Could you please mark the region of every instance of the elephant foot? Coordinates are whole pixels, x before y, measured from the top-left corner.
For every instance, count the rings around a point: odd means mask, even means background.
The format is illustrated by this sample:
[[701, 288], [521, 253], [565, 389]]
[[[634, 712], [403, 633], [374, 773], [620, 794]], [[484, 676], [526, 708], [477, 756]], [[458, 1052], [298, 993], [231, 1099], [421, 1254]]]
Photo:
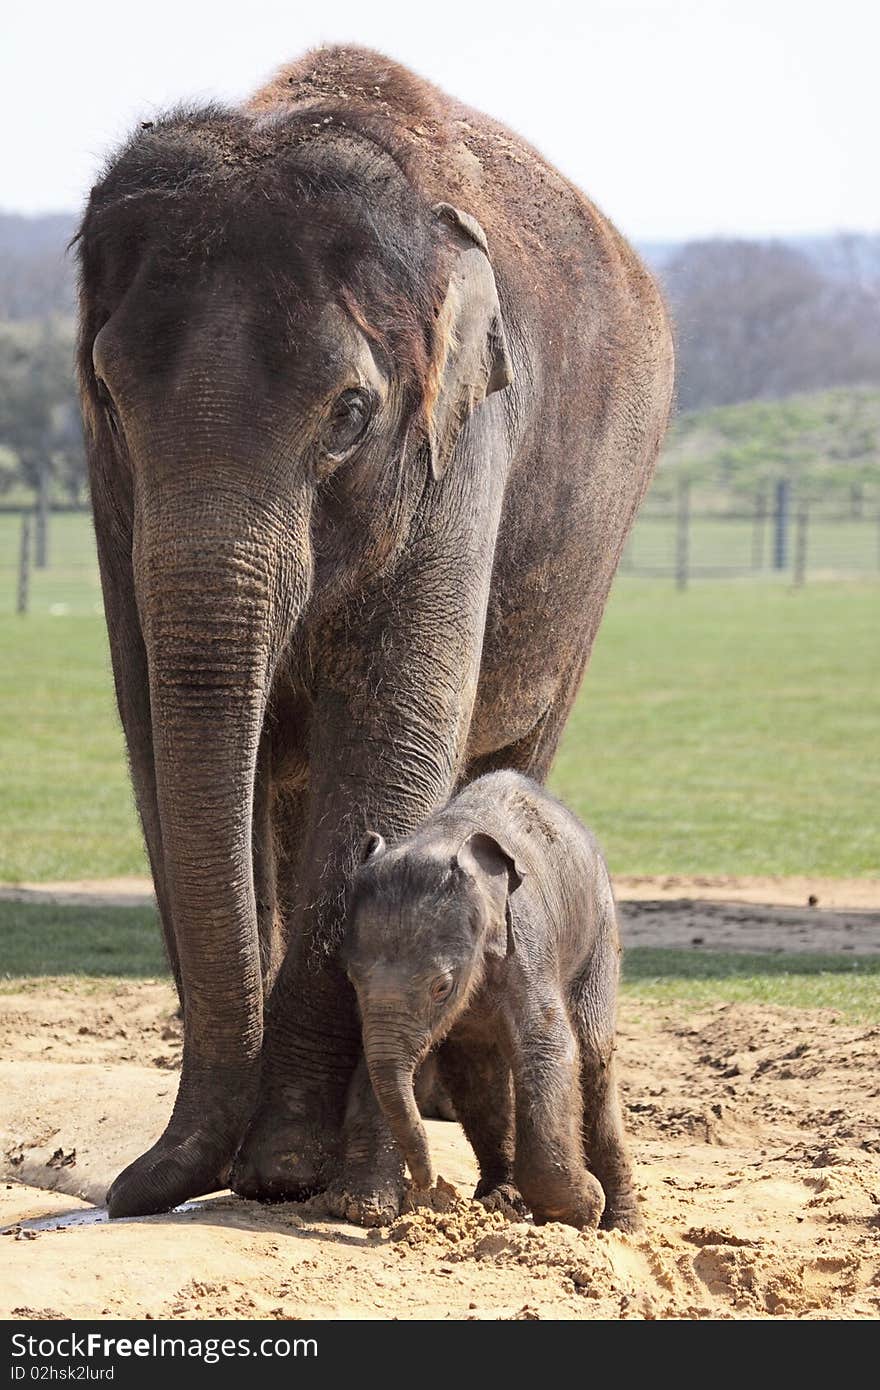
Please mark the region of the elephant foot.
[[401, 1213], [406, 1187], [402, 1169], [399, 1175], [387, 1175], [380, 1179], [374, 1178], [364, 1181], [342, 1175], [329, 1186], [324, 1194], [323, 1204], [328, 1214], [364, 1227], [387, 1226], [394, 1222]]
[[558, 1221], [579, 1229], [592, 1230], [598, 1228], [605, 1206], [605, 1194], [599, 1182], [590, 1174], [585, 1174], [584, 1180], [574, 1190], [564, 1194], [560, 1191], [556, 1201], [546, 1199], [552, 1191], [552, 1184], [547, 1182], [547, 1191], [536, 1190], [533, 1200], [529, 1201], [536, 1226]]
[[109, 1217], [114, 1218], [152, 1215], [169, 1211], [187, 1200], [220, 1190], [227, 1185], [230, 1156], [235, 1141], [223, 1143], [203, 1132], [196, 1131], [180, 1139], [167, 1133], [154, 1146], [125, 1169], [114, 1181], [108, 1191], [106, 1201]]
[[644, 1229], [644, 1222], [635, 1195], [631, 1193], [616, 1198], [607, 1204], [602, 1214], [600, 1228], [604, 1230], [609, 1230], [613, 1229], [634, 1235]]
[[323, 1191], [338, 1165], [340, 1137], [338, 1125], [278, 1113], [274, 1105], [266, 1104], [254, 1116], [234, 1160], [230, 1177], [230, 1187], [240, 1196], [265, 1202], [307, 1199]]
[[[388, 1134], [378, 1113], [365, 1112], [350, 1100], [350, 1108], [346, 1123], [346, 1146], [341, 1171], [328, 1188], [324, 1197], [325, 1208], [329, 1214], [363, 1226], [373, 1227], [391, 1224], [401, 1213], [407, 1188], [403, 1159], [397, 1146]], [[359, 1115], [362, 1123], [354, 1127], [353, 1117]]]
[[527, 1216], [529, 1211], [528, 1206], [516, 1187], [511, 1183], [500, 1183], [488, 1188], [481, 1182], [475, 1190], [474, 1196], [489, 1212], [498, 1211], [509, 1217], [521, 1219]]

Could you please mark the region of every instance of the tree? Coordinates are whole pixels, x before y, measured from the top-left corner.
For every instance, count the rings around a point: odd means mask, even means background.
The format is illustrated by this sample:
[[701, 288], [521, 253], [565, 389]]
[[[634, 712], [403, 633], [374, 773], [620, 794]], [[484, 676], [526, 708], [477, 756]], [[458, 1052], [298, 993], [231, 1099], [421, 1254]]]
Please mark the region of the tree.
[[70, 501], [82, 501], [86, 478], [73, 367], [73, 327], [69, 321], [51, 320], [36, 324], [0, 324], [0, 444], [16, 459], [18, 479], [36, 492], [44, 469], [63, 488]]
[[663, 275], [678, 329], [678, 399], [682, 410], [785, 395], [839, 385], [880, 383], [880, 287], [870, 275], [825, 274], [819, 264], [792, 246], [777, 242], [715, 240], [687, 244], [670, 259]]

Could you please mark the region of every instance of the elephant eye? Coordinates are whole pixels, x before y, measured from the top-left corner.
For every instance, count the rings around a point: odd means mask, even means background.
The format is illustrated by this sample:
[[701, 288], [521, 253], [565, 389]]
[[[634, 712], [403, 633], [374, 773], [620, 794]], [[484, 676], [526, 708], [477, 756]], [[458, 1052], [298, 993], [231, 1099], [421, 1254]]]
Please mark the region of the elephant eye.
[[324, 428], [322, 439], [324, 448], [331, 456], [339, 458], [352, 449], [365, 433], [373, 412], [373, 399], [369, 392], [359, 388], [353, 388], [343, 392], [336, 400]]
[[433, 1001], [437, 1003], [445, 1001], [452, 992], [454, 981], [452, 975], [445, 975], [435, 980], [431, 987], [431, 997]]
[[96, 377], [97, 395], [112, 434], [118, 438], [121, 432], [115, 404], [112, 396], [103, 379]]

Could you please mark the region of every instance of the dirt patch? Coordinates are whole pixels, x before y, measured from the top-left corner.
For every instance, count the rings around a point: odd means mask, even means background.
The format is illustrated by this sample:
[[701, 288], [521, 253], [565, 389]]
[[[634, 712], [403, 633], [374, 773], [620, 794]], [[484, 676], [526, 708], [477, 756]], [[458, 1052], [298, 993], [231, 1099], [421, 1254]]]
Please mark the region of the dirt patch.
[[615, 875], [614, 881], [617, 898], [627, 900], [655, 899], [663, 901], [689, 899], [799, 907], [812, 906], [830, 910], [868, 909], [880, 911], [880, 878], [845, 879], [804, 876], [680, 876], [676, 875], [638, 876]]
[[626, 1000], [619, 1029], [626, 1106], [647, 1230], [638, 1237], [581, 1234], [556, 1224], [539, 1229], [468, 1200], [474, 1179], [473, 1159], [457, 1125], [429, 1121], [432, 1150], [447, 1184], [432, 1200], [379, 1232], [368, 1232], [292, 1204], [265, 1208], [224, 1195], [164, 1217], [109, 1223], [87, 1203], [100, 1201], [109, 1179], [159, 1133], [173, 1103], [181, 1038], [175, 997], [164, 982], [64, 985], [45, 981], [0, 999], [4, 1105], [0, 1218], [4, 1224], [0, 1316], [76, 1317], [445, 1318], [467, 1319], [604, 1318], [877, 1317], [880, 1312], [880, 1029], [842, 1024], [834, 1014], [731, 1005], [688, 1012]]
[[147, 905], [155, 901], [152, 880], [145, 877], [121, 877], [117, 878], [76, 880], [39, 883], [24, 882], [0, 884], [0, 901], [57, 904], [76, 906], [108, 906], [123, 907]]
[[870, 954], [880, 953], [880, 910], [854, 909], [825, 910], [808, 906], [791, 906], [769, 903], [744, 903], [682, 898], [670, 899], [620, 900], [618, 906], [624, 947], [689, 948], [718, 952], [793, 953], [811, 952]]

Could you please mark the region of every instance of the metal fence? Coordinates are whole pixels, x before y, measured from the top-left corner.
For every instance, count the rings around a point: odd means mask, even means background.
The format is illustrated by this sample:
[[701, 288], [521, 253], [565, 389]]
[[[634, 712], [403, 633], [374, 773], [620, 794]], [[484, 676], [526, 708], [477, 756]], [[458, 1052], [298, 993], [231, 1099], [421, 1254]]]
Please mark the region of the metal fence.
[[90, 511], [86, 508], [32, 509], [0, 508], [0, 615], [35, 613], [47, 613], [56, 615], [98, 613], [102, 612], [102, 598]]
[[788, 482], [757, 489], [753, 495], [728, 498], [702, 493], [683, 480], [671, 495], [649, 496], [638, 517], [621, 560], [621, 572], [639, 576], [673, 580], [679, 589], [700, 578], [774, 577], [800, 586], [810, 579], [840, 579], [880, 576], [880, 507], [842, 507], [838, 501], [796, 493]]
[[[848, 509], [825, 500], [796, 495], [787, 483], [736, 499], [702, 491], [682, 481], [672, 493], [651, 493], [643, 506], [621, 559], [621, 574], [669, 581], [681, 588], [705, 578], [773, 578], [797, 585], [813, 580], [880, 577], [880, 508], [875, 504]], [[38, 506], [28, 509], [0, 507], [0, 614], [39, 612], [58, 615], [101, 612], [102, 602], [90, 513], [86, 508], [51, 508]]]

